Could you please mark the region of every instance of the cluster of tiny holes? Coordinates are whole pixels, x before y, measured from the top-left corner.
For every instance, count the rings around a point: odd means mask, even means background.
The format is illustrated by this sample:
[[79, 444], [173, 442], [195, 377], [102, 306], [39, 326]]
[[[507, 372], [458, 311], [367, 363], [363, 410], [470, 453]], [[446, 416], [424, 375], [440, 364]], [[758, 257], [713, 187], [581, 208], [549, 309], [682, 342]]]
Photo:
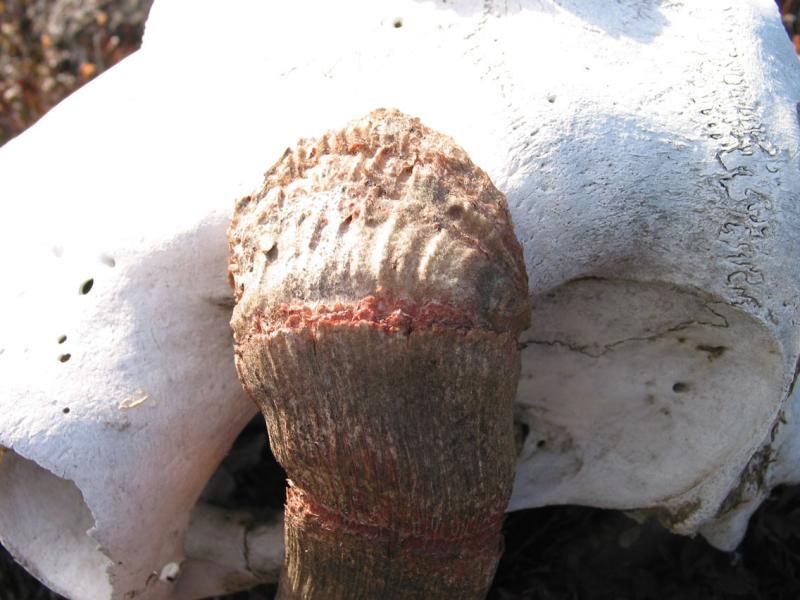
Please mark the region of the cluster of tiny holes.
[[[95, 281], [91, 278], [82, 283], [79, 289], [79, 294], [84, 295], [88, 294], [91, 290]], [[65, 363], [69, 361], [71, 357], [71, 353], [67, 352], [60, 354], [58, 359], [60, 363]], [[63, 344], [67, 339], [67, 335], [61, 335], [58, 339], [58, 344]]]
[[[94, 283], [94, 278], [89, 278], [82, 283], [79, 288], [79, 295], [87, 295], [92, 290]], [[116, 262], [114, 258], [103, 253], [99, 258], [102, 263], [111, 268], [116, 267]], [[72, 353], [66, 352], [59, 355], [58, 359], [60, 363], [65, 363], [69, 361]], [[56, 339], [59, 345], [63, 344], [67, 341], [67, 336], [62, 334]], [[66, 414], [69, 413], [69, 408], [65, 408], [63, 412]], [[61, 257], [60, 250], [56, 252], [56, 256]]]

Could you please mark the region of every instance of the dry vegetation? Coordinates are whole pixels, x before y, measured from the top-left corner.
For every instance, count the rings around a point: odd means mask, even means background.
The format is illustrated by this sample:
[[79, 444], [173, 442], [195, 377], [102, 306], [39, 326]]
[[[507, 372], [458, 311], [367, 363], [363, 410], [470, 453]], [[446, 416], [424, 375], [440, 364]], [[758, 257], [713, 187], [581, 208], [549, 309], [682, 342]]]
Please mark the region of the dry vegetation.
[[144, 25], [152, 0], [0, 0], [0, 146], [26, 128], [67, 95], [138, 48], [141, 42]]

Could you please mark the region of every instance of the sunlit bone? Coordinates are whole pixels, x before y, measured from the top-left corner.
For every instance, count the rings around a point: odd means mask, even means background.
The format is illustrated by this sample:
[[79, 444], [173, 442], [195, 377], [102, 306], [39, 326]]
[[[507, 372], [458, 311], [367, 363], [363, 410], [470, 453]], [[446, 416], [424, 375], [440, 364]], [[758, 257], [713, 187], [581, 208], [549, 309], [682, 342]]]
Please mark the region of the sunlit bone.
[[232, 365], [224, 233], [234, 198], [258, 185], [262, 170], [298, 138], [340, 125], [379, 106], [396, 107], [454, 138], [506, 194], [524, 251], [534, 300], [533, 328], [522, 336], [527, 374], [518, 398], [518, 421], [528, 426], [510, 509], [570, 502], [652, 513], [681, 533], [701, 532], [722, 548], [734, 547], [751, 513], [773, 484], [798, 480], [794, 400], [787, 401], [798, 355], [797, 116], [798, 66], [771, 0], [658, 3], [533, 2], [239, 3], [174, 2], [156, 2], [141, 51], [60, 105], [31, 130], [0, 150], [4, 300], [0, 328], [0, 444], [7, 448], [0, 463], [0, 538], [21, 562], [53, 588], [73, 598], [196, 597], [219, 590], [225, 577], [203, 582], [195, 561], [217, 561], [242, 575], [235, 560], [186, 555], [204, 543], [185, 544], [189, 514], [210, 474], [254, 409], [240, 391]]

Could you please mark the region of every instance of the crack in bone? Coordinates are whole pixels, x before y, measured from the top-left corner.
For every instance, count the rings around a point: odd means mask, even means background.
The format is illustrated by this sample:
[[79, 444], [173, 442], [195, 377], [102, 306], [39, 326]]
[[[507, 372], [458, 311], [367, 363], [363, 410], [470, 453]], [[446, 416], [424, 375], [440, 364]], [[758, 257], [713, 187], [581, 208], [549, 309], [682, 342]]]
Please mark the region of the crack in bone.
[[603, 345], [599, 352], [593, 352], [589, 350], [591, 344], [579, 345], [562, 340], [540, 340], [536, 339], [524, 340], [519, 343], [519, 349], [523, 350], [530, 345], [541, 345], [555, 347], [555, 346], [567, 348], [568, 350], [594, 358], [598, 358], [624, 344], [641, 341], [653, 341], [675, 332], [681, 331], [694, 326], [705, 326], [724, 329], [729, 327], [729, 321], [722, 315], [705, 305], [707, 310], [722, 320], [723, 324], [706, 321], [690, 320], [681, 322], [664, 330], [645, 336], [634, 336]]

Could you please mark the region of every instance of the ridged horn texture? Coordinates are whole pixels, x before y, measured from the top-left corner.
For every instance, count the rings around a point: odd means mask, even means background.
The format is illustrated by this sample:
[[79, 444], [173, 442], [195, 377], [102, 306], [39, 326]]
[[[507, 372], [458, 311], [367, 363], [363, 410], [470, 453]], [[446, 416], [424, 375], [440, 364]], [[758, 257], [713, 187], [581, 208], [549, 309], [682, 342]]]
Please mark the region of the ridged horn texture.
[[290, 477], [286, 508], [286, 556], [278, 598], [346, 599], [361, 598], [484, 598], [501, 552], [501, 524], [513, 481], [515, 457], [512, 409], [519, 373], [518, 334], [529, 325], [530, 301], [521, 248], [514, 235], [504, 196], [453, 141], [396, 110], [380, 110], [316, 140], [302, 140], [268, 171], [261, 191], [238, 201], [229, 234], [231, 279], [237, 302], [232, 318], [239, 378], [265, 415], [272, 449]]

